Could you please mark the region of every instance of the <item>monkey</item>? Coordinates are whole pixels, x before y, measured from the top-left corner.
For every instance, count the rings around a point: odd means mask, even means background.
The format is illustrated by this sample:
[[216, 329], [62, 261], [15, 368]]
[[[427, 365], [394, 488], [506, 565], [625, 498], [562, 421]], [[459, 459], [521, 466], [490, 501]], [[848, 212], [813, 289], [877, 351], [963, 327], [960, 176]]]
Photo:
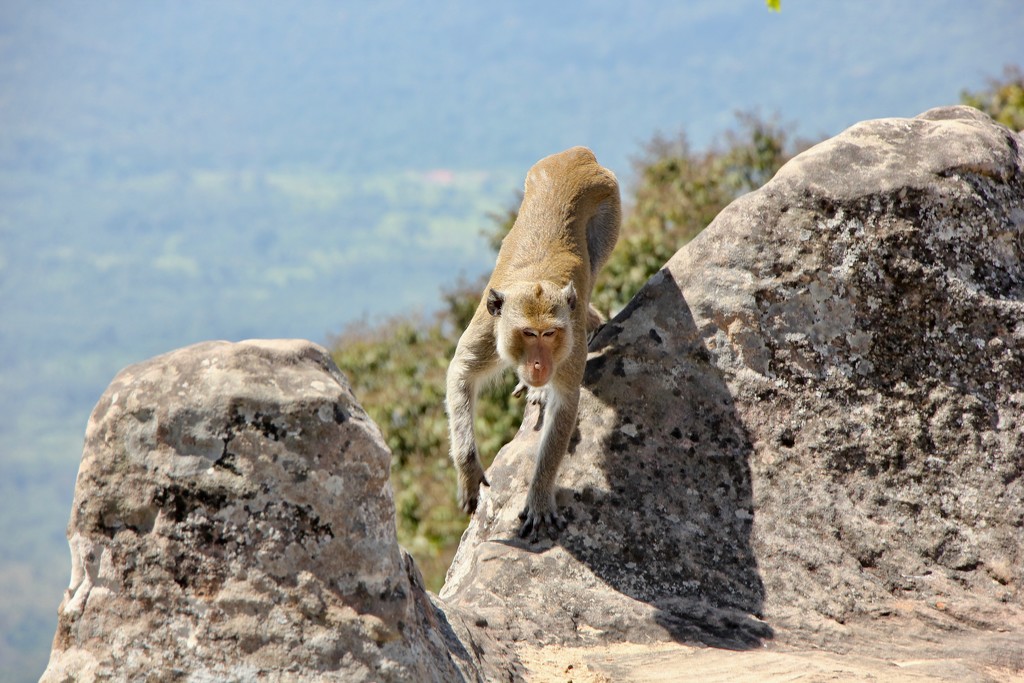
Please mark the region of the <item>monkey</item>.
[[608, 259], [618, 239], [621, 217], [619, 186], [614, 173], [599, 165], [592, 150], [577, 146], [539, 160], [527, 173], [522, 202], [512, 227], [501, 243], [496, 263], [473, 317], [459, 340], [446, 375], [446, 410], [449, 418], [450, 456], [457, 471], [459, 507], [468, 515], [476, 511], [480, 485], [489, 486], [478, 456], [473, 422], [477, 395], [482, 385], [507, 368], [514, 368], [519, 380], [514, 395], [529, 389], [528, 400], [542, 405], [540, 444], [518, 535], [535, 543], [542, 532], [554, 539], [567, 523], [558, 513], [555, 500], [555, 479], [576, 424], [580, 392], [587, 356], [587, 337], [603, 320], [589, 301], [597, 274]]

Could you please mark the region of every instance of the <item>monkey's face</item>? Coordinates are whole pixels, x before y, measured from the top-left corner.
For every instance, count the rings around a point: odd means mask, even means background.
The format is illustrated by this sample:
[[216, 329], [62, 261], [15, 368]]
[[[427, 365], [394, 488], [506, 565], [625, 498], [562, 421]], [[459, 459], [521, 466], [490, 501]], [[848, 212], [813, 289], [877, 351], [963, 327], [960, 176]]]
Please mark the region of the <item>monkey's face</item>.
[[576, 294], [572, 283], [562, 288], [546, 281], [512, 288], [503, 292], [491, 290], [488, 297], [488, 309], [497, 319], [497, 342], [499, 355], [507, 362], [515, 366], [520, 379], [530, 387], [542, 387], [550, 381], [560, 363], [569, 355], [573, 339], [572, 314], [576, 306]]
[[521, 380], [531, 387], [542, 387], [549, 382], [557, 366], [567, 354], [567, 347], [564, 341], [567, 332], [567, 328], [553, 327], [548, 329], [524, 328], [520, 329], [522, 348], [517, 372]]

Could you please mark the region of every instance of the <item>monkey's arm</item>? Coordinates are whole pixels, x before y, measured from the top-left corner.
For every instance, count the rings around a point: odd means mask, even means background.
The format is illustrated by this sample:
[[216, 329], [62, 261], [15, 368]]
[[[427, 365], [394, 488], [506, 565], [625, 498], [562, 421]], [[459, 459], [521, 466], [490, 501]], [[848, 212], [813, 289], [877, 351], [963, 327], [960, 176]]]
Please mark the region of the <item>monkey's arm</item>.
[[446, 387], [446, 408], [449, 418], [450, 454], [457, 471], [458, 488], [457, 493], [459, 506], [465, 513], [472, 514], [477, 507], [480, 484], [489, 486], [478, 456], [474, 427], [475, 403], [479, 384], [500, 367], [497, 355], [493, 353], [476, 354], [474, 350], [487, 348], [486, 342], [482, 341], [479, 334], [475, 338], [469, 333], [473, 330], [472, 325], [460, 340], [456, 353], [448, 369]]
[[558, 514], [555, 497], [555, 483], [560, 464], [566, 452], [572, 433], [575, 429], [579, 398], [579, 379], [567, 390], [550, 387], [547, 392], [544, 407], [542, 434], [533, 477], [528, 494], [526, 506], [519, 516], [523, 523], [519, 532], [520, 537], [536, 542], [542, 531], [552, 539], [566, 526], [565, 520]]

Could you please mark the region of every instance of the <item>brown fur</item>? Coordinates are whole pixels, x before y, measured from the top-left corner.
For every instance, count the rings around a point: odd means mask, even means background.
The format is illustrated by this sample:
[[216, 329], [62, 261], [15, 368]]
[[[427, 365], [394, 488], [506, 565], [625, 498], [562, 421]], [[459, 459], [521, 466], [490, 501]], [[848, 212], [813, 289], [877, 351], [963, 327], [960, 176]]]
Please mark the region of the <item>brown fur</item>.
[[[479, 484], [487, 484], [477, 453], [472, 421], [476, 396], [483, 381], [506, 367], [515, 366], [523, 387], [531, 377], [551, 371], [547, 386], [531, 388], [531, 398], [539, 401], [543, 391], [546, 413], [536, 468], [523, 514], [521, 535], [535, 538], [542, 529], [552, 535], [563, 524], [554, 503], [554, 479], [575, 425], [579, 393], [586, 357], [586, 334], [600, 324], [600, 315], [588, 304], [595, 277], [613, 249], [618, 236], [621, 211], [618, 186], [614, 174], [599, 165], [590, 149], [576, 147], [540, 160], [527, 174], [524, 197], [515, 223], [502, 243], [494, 270], [472, 320], [462, 336], [448, 370], [446, 403], [449, 419], [452, 459], [458, 469], [459, 503], [463, 510], [471, 514], [477, 506]], [[545, 372], [535, 371], [538, 363]]]

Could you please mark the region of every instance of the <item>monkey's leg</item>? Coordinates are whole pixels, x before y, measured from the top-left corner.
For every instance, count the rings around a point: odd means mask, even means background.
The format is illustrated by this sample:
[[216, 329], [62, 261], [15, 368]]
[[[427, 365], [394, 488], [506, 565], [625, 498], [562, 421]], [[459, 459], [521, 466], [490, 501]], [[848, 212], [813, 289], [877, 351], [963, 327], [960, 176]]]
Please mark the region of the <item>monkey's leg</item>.
[[587, 333], [592, 335], [594, 332], [604, 324], [605, 320], [599, 311], [591, 304], [589, 303], [587, 313], [587, 322], [586, 327]]
[[543, 530], [550, 538], [555, 538], [560, 530], [565, 528], [567, 522], [558, 514], [555, 498], [555, 483], [560, 464], [565, 454], [572, 433], [575, 427], [579, 397], [578, 382], [575, 389], [562, 396], [552, 386], [547, 393], [543, 430], [534, 474], [527, 497], [526, 507], [519, 516], [523, 523], [519, 532], [520, 537], [528, 538], [535, 543]]

